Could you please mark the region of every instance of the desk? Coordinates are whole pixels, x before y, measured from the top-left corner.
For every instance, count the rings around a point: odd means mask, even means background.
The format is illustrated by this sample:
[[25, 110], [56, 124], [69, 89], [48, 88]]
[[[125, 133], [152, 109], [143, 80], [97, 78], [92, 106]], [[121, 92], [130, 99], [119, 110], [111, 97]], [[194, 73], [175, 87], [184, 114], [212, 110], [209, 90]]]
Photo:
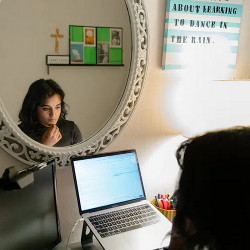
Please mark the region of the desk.
[[[93, 237], [93, 244], [88, 245], [85, 247], [83, 249], [80, 242], [70, 243], [68, 246], [67, 250], [103, 250], [103, 249], [99, 243], [96, 239], [97, 238]], [[59, 245], [52, 250], [66, 250], [66, 246], [62, 245]]]
[[81, 249], [88, 250], [103, 250], [103, 249], [99, 243], [95, 238], [94, 236], [93, 239], [94, 237], [93, 242], [94, 243], [87, 245], [83, 249], [80, 242], [70, 244], [68, 247], [68, 249], [73, 250], [83, 250]]
[[[102, 246], [99, 243], [93, 233], [89, 230], [86, 222], [83, 222], [82, 227], [82, 232], [81, 239], [79, 239], [79, 242], [70, 242], [67, 247], [67, 249], [66, 248], [66, 246], [58, 246], [53, 250], [81, 250], [81, 249], [88, 250], [103, 250]], [[82, 246], [81, 240], [82, 241], [84, 245], [84, 249]]]
[[[158, 225], [151, 225], [158, 232], [155, 236], [155, 231], [150, 233], [145, 241], [145, 234], [144, 236], [145, 231], [140, 231], [136, 238], [131, 232], [128, 238], [124, 238], [119, 236], [119, 242], [117, 236], [114, 240], [115, 242], [110, 241], [106, 249], [112, 248], [123, 245], [123, 249], [127, 249], [131, 245], [133, 249], [137, 249], [137, 245], [133, 245], [139, 237], [140, 240], [138, 246], [140, 249], [151, 246], [152, 247], [158, 246], [162, 244], [166, 246], [169, 244], [169, 240], [165, 239], [164, 231], [166, 230], [161, 230], [163, 225], [164, 227], [171, 229], [171, 223], [160, 213], [161, 218]], [[68, 241], [70, 242], [67, 247], [62, 245], [53, 250], [78, 250], [82, 249], [87, 250], [104, 250], [100, 244], [97, 239], [93, 234], [88, 227], [86, 222], [84, 221], [82, 225], [82, 230], [81, 241], [80, 237], [75, 240], [78, 242], [74, 242]], [[126, 240], [128, 241], [126, 245]], [[104, 245], [107, 243], [105, 241]], [[164, 238], [164, 243], [163, 241]]]

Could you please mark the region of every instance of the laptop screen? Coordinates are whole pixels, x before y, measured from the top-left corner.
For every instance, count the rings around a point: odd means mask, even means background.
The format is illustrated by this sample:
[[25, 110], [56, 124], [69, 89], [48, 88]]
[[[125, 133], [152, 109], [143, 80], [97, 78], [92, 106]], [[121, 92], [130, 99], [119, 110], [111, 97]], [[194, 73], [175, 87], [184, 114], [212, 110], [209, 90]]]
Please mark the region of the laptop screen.
[[122, 204], [140, 199], [145, 199], [145, 194], [141, 178], [137, 156], [135, 150], [126, 150], [117, 152], [107, 153], [89, 156], [72, 158], [71, 160], [74, 179], [80, 213], [81, 214], [87, 211], [94, 211], [103, 208], [107, 208], [110, 206], [118, 204]]

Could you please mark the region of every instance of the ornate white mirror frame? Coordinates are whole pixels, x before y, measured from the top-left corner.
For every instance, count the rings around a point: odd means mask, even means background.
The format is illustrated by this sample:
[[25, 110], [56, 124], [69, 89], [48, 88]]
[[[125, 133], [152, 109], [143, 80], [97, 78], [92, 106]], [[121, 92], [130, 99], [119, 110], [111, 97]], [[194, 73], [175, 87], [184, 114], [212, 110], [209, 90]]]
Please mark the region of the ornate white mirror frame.
[[66, 166], [70, 161], [70, 157], [73, 155], [84, 155], [93, 154], [107, 147], [120, 132], [130, 117], [135, 107], [142, 90], [142, 89], [147, 67], [148, 53], [148, 30], [147, 19], [144, 0], [124, 0], [126, 3], [131, 24], [132, 40], [131, 42], [132, 46], [131, 64], [126, 87], [122, 97], [116, 109], [110, 119], [96, 134], [89, 139], [81, 143], [67, 147], [51, 147], [45, 146], [31, 139], [23, 133], [21, 131], [14, 122], [5, 108], [1, 100], [0, 101], [0, 146], [11, 155], [21, 161], [27, 164], [33, 164], [48, 160], [55, 157], [59, 166]]

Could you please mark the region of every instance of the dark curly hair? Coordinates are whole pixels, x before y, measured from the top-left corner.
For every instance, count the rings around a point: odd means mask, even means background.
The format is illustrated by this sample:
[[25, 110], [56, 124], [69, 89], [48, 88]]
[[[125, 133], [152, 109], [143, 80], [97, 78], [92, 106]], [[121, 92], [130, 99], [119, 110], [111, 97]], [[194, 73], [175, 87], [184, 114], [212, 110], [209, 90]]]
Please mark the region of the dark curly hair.
[[58, 94], [61, 98], [61, 110], [60, 119], [65, 119], [65, 118], [67, 114], [66, 105], [64, 101], [65, 94], [64, 92], [61, 88], [54, 80], [50, 79], [47, 80], [43, 79], [39, 79], [31, 84], [25, 97], [20, 111], [19, 114], [19, 119], [23, 127], [27, 128], [25, 129], [30, 129], [38, 124], [37, 111], [36, 111], [38, 106], [43, 104], [44, 103], [46, 99], [56, 94]]
[[[250, 127], [234, 127], [228, 129], [217, 131], [209, 132], [203, 135], [187, 140], [181, 144], [176, 153], [177, 160], [182, 170], [178, 190], [178, 198], [176, 210], [176, 216], [174, 220], [173, 227], [185, 240], [185, 249], [202, 249], [206, 246], [210, 250], [218, 250], [244, 249], [249, 237], [250, 213], [250, 182], [249, 178], [250, 166]], [[190, 219], [196, 230], [195, 234], [189, 235], [185, 228], [186, 219]]]

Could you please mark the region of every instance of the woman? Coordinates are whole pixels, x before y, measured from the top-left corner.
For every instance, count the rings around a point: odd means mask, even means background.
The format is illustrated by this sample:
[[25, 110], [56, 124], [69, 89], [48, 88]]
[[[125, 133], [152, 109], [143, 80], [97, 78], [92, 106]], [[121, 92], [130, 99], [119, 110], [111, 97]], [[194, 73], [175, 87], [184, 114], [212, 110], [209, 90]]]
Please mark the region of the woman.
[[177, 159], [182, 170], [178, 190], [178, 197], [176, 211], [176, 216], [173, 223], [172, 235], [169, 250], [241, 250], [249, 249], [248, 239], [250, 232], [249, 226], [250, 224], [250, 183], [249, 179], [250, 167], [250, 127], [235, 127], [225, 130], [211, 132], [183, 142], [177, 151]]
[[69, 121], [65, 119], [67, 113], [64, 100], [65, 93], [56, 82], [51, 79], [48, 80], [40, 79], [31, 84], [23, 102], [19, 117], [20, 122], [19, 126], [22, 131], [34, 140], [48, 146], [69, 146], [78, 143], [82, 141], [82, 136], [77, 126], [73, 121]]

